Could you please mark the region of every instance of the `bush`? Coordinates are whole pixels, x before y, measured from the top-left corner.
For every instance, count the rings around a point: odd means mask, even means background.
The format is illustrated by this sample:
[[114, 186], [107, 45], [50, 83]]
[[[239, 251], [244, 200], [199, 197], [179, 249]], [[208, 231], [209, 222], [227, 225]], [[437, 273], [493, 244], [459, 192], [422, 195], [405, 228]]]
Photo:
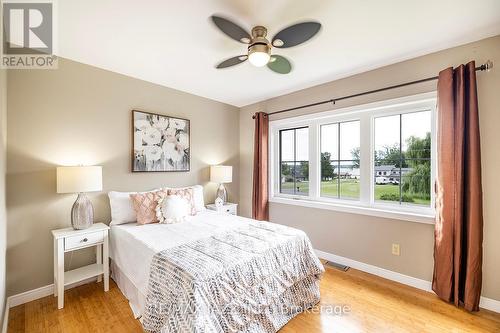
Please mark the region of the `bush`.
[[403, 202], [414, 202], [414, 200], [412, 196], [407, 194], [403, 194], [402, 199]]
[[[381, 201], [382, 200], [391, 201], [399, 201], [399, 195], [395, 193], [385, 193], [380, 196]], [[405, 194], [403, 194], [402, 199], [403, 202], [414, 202], [413, 197], [409, 195]]]

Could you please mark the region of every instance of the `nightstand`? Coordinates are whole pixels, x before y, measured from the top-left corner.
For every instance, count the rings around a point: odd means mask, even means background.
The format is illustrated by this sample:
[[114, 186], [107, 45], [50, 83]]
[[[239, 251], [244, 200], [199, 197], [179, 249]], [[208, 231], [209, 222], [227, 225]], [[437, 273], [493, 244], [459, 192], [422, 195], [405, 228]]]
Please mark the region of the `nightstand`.
[[[82, 230], [75, 230], [71, 227], [51, 231], [54, 238], [54, 296], [58, 296], [58, 310], [64, 307], [64, 287], [96, 276], [99, 283], [102, 277], [104, 278], [104, 291], [108, 291], [109, 289], [108, 235], [109, 227], [102, 223], [95, 223], [89, 228]], [[82, 267], [69, 271], [64, 272], [64, 253], [90, 247], [96, 246], [96, 263]]]
[[225, 213], [233, 215], [237, 215], [237, 208], [238, 204], [234, 203], [231, 203], [227, 202], [221, 207], [216, 207], [216, 205], [214, 204], [208, 204], [206, 207], [207, 209]]

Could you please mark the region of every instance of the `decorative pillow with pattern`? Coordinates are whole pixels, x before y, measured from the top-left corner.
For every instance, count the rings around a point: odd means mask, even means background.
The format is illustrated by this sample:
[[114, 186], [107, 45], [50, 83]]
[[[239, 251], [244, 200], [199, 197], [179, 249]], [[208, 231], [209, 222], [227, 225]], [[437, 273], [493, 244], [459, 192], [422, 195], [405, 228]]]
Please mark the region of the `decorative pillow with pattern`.
[[136, 213], [137, 217], [137, 223], [142, 224], [157, 223], [158, 221], [156, 214], [156, 209], [159, 199], [167, 196], [167, 192], [163, 190], [158, 190], [160, 191], [142, 193], [130, 194], [134, 209]]
[[168, 195], [177, 195], [185, 199], [189, 203], [190, 211], [190, 215], [194, 216], [197, 212], [194, 199], [194, 193], [192, 188], [187, 188], [183, 189], [168, 189], [167, 192]]
[[190, 205], [186, 199], [178, 195], [168, 195], [159, 199], [156, 209], [156, 216], [160, 224], [161, 223], [169, 224], [183, 222], [189, 214], [191, 209]]

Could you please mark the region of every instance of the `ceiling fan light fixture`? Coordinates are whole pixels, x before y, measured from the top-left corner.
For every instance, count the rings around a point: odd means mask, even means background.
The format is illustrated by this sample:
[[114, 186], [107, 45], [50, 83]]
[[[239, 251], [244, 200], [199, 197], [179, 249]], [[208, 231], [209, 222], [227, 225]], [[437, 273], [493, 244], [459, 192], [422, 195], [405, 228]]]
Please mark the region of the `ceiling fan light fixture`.
[[248, 44], [247, 55], [236, 56], [225, 60], [219, 63], [214, 67], [221, 69], [237, 65], [247, 60], [255, 67], [261, 67], [266, 66], [275, 73], [282, 74], [287, 74], [291, 72], [292, 66], [290, 62], [286, 57], [276, 54], [271, 55], [271, 49], [274, 47], [284, 49], [296, 46], [306, 42], [315, 36], [321, 28], [321, 23], [314, 21], [300, 22], [289, 26], [279, 31], [271, 40], [271, 43], [267, 38], [267, 28], [260, 25], [253, 27], [250, 34], [243, 28], [230, 20], [213, 14], [210, 18], [218, 29], [230, 38], [241, 43]]
[[270, 59], [270, 48], [268, 44], [263, 42], [259, 42], [251, 45], [248, 49], [248, 59], [250, 63], [256, 67], [262, 67], [266, 65], [269, 61]]
[[249, 55], [249, 62], [256, 67], [262, 67], [266, 65], [269, 61], [270, 60], [270, 56], [269, 53], [263, 52], [254, 52]]

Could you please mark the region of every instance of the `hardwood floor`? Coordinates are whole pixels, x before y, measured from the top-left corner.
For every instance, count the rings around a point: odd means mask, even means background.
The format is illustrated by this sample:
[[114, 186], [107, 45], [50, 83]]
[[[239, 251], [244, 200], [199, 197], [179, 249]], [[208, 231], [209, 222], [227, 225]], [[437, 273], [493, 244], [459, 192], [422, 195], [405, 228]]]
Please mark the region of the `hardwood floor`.
[[[321, 291], [322, 299], [319, 305], [323, 308], [323, 313], [310, 312], [299, 315], [281, 329], [279, 333], [304, 332], [343, 332], [347, 333], [362, 332], [500, 332], [500, 315], [486, 310], [471, 314], [440, 301], [435, 295], [352, 269], [346, 272], [327, 267], [321, 283]], [[56, 298], [50, 296], [10, 309], [8, 332], [142, 332], [141, 325], [133, 316], [127, 301], [121, 293], [114, 282], [110, 282], [110, 292], [104, 294], [102, 283], [92, 283], [66, 291], [64, 309], [57, 310]], [[334, 315], [345, 305], [346, 313]]]

